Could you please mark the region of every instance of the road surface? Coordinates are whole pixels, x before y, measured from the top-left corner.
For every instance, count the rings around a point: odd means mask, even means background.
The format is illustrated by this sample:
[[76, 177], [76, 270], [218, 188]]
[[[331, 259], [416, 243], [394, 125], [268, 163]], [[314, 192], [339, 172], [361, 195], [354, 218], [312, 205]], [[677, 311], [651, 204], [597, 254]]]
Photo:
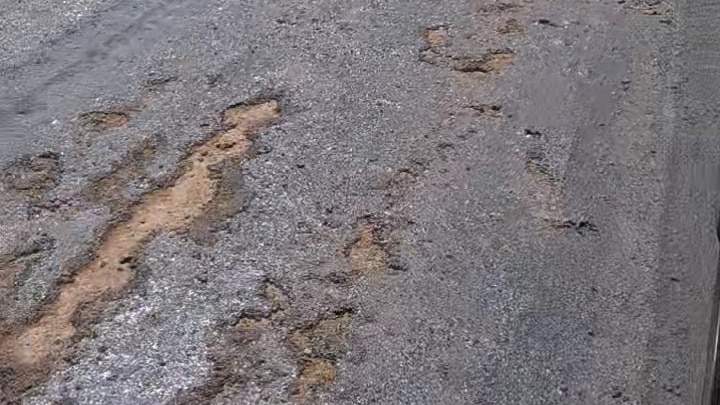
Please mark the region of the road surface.
[[718, 265], [720, 46], [720, 4], [711, 0], [594, 0], [328, 1], [0, 0], [0, 402], [11, 404], [693, 404], [708, 403], [708, 376], [712, 374], [714, 292]]

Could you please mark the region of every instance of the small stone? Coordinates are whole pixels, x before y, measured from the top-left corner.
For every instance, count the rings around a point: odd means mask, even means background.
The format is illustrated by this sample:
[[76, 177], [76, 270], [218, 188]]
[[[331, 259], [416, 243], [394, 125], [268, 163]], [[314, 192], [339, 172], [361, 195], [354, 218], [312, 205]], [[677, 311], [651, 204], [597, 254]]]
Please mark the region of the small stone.
[[259, 155], [267, 154], [272, 152], [273, 150], [272, 146], [271, 146], [267, 144], [261, 144], [256, 147], [256, 153]]
[[299, 221], [296, 225], [297, 232], [301, 234], [308, 234], [313, 233], [309, 224], [303, 221]]

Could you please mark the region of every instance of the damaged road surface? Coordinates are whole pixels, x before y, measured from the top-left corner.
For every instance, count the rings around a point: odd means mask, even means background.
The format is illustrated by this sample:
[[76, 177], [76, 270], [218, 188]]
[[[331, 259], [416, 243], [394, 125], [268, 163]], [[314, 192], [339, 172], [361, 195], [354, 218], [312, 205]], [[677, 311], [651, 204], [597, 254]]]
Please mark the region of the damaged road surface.
[[395, 1], [255, 1], [69, 0], [0, 1], [0, 383], [1, 404], [625, 404], [716, 404], [717, 301], [720, 140], [718, 133], [720, 6], [708, 0], [608, 1], [533, 0]]

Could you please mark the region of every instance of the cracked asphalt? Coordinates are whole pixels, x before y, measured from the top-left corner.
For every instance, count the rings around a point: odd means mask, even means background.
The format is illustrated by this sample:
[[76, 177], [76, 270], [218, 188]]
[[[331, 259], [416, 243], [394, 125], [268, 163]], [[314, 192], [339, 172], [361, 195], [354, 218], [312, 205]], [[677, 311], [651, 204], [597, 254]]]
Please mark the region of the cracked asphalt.
[[711, 334], [718, 261], [717, 220], [720, 172], [719, 4], [711, 0], [472, 0], [450, 1], [349, 0], [341, 1], [177, 0], [0, 0], [0, 402], [6, 404], [708, 404]]

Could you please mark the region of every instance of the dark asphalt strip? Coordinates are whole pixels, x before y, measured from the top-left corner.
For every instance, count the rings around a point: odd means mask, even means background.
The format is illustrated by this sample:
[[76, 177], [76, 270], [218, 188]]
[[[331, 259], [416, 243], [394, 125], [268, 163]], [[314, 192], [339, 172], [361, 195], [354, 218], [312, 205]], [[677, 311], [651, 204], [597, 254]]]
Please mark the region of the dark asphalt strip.
[[[720, 260], [718, 262], [718, 275], [716, 281], [713, 299], [713, 311], [712, 313], [708, 355], [708, 369], [706, 373], [706, 379], [704, 383], [703, 404], [710, 405], [716, 405], [720, 404], [720, 370], [718, 362], [718, 355], [720, 340]], [[719, 244], [720, 242], [720, 218], [716, 228], [716, 233]]]
[[[720, 137], [720, 102], [720, 69], [720, 42], [720, 26], [717, 21], [720, 16], [720, 3], [716, 0], [682, 0], [677, 2], [677, 13], [680, 18], [683, 45], [679, 50], [679, 66], [686, 82], [683, 86], [684, 105], [683, 120], [678, 129], [677, 141], [685, 146], [678, 149], [685, 154], [686, 165], [692, 168], [687, 178], [696, 185], [690, 195], [700, 204], [689, 201], [696, 218], [708, 217], [701, 212], [708, 209], [715, 209], [715, 240], [692, 253], [709, 259], [716, 254], [720, 238], [720, 213], [717, 209], [718, 196], [719, 168], [717, 147]], [[696, 398], [704, 405], [720, 405], [720, 366], [719, 362], [720, 346], [720, 259], [715, 259], [714, 275], [705, 270], [703, 265], [711, 265], [710, 260], [696, 259], [688, 270], [695, 285], [687, 288], [685, 298], [713, 307], [706, 309], [710, 319], [703, 324], [709, 329], [702, 331], [699, 326], [696, 333], [707, 334], [707, 350], [697, 372], [703, 372], [702, 385], [702, 398]], [[692, 224], [688, 229], [697, 236], [685, 233], [684, 238], [694, 239], [695, 244], [704, 239], [702, 225], [685, 214], [683, 219]], [[712, 296], [706, 299], [697, 296], [703, 289], [701, 284], [712, 285]], [[699, 356], [690, 356], [696, 360], [700, 360]], [[706, 349], [699, 345], [698, 351]], [[696, 198], [703, 195], [702, 199]]]
[[[705, 114], [700, 115], [701, 125], [705, 127], [709, 136], [716, 137], [720, 136], [718, 132], [716, 95], [718, 94], [717, 74], [717, 63], [720, 58], [720, 48], [717, 44], [717, 39], [720, 32], [717, 22], [717, 18], [720, 13], [720, 2], [704, 0], [686, 3], [687, 11], [687, 21], [689, 34], [686, 39], [688, 47], [699, 58], [690, 60], [691, 65], [685, 66], [690, 72], [690, 78], [696, 80], [699, 88], [705, 89], [692, 95], [699, 96], [695, 101], [698, 105], [698, 109]], [[720, 405], [720, 364], [718, 357], [720, 350], [720, 258], [718, 261], [712, 300], [712, 310], [709, 334], [705, 378], [703, 382], [703, 390], [702, 405]], [[715, 232], [718, 244], [720, 244], [720, 213], [718, 213]]]

